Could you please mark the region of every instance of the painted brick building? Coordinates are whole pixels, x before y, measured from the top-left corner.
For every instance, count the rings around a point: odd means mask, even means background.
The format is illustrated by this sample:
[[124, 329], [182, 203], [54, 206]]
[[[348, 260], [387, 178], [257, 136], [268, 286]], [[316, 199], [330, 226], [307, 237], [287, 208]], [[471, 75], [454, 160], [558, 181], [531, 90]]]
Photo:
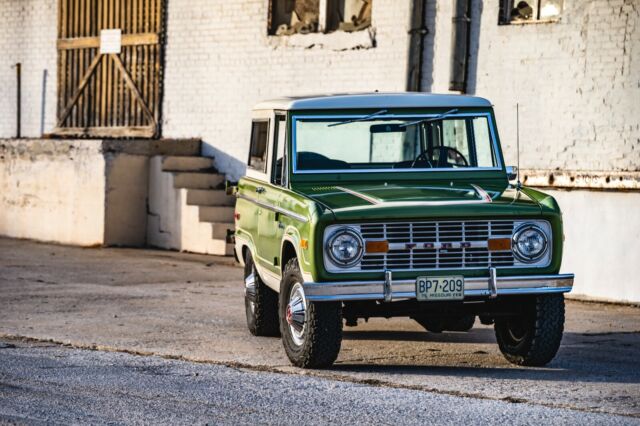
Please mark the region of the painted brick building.
[[[494, 103], [507, 163], [516, 164], [516, 103], [520, 111], [520, 164], [527, 184], [543, 187], [557, 196], [565, 212], [567, 246], [565, 268], [577, 273], [576, 292], [590, 297], [640, 301], [640, 283], [636, 277], [640, 276], [640, 169], [640, 0], [544, 1], [519, 2], [499, 0], [375, 0], [367, 11], [364, 0], [323, 0], [291, 1], [269, 0], [176, 0], [160, 1], [162, 28], [157, 42], [163, 51], [159, 65], [160, 95], [151, 98], [153, 114], [157, 122], [157, 135], [166, 138], [202, 138], [202, 154], [215, 157], [215, 167], [233, 180], [242, 175], [248, 152], [250, 109], [258, 100], [282, 95], [332, 92], [417, 90], [439, 92], [464, 92], [486, 97]], [[16, 62], [21, 64], [22, 79], [21, 136], [35, 138], [54, 133], [66, 100], [60, 93], [60, 8], [63, 1], [82, 11], [100, 0], [0, 0], [0, 138], [13, 138], [16, 134]], [[452, 61], [462, 58], [462, 82], [453, 72]], [[140, 4], [145, 0], [123, 1], [122, 11]], [[617, 283], [613, 293], [600, 284], [605, 280]], [[292, 6], [305, 12], [293, 17]], [[463, 32], [455, 32], [463, 17]]]

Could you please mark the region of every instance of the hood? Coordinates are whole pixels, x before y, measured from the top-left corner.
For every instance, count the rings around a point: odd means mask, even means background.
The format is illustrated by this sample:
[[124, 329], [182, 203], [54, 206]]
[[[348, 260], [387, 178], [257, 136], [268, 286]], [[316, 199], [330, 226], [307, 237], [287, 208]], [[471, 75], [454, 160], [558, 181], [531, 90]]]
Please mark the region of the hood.
[[439, 184], [432, 183], [418, 184], [383, 183], [343, 184], [327, 186], [308, 185], [295, 188], [319, 203], [332, 212], [338, 220], [363, 219], [434, 217], [495, 216], [535, 215], [541, 214], [541, 206], [523, 192], [512, 187], [489, 185], [484, 187], [479, 184], [450, 182]]

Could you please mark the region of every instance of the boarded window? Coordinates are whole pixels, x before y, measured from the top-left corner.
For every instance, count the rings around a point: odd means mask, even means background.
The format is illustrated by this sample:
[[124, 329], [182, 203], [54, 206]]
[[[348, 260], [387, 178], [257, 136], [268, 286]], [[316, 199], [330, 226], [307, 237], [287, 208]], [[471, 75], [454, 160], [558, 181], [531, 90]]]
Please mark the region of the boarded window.
[[60, 135], [110, 137], [159, 137], [161, 86], [161, 42], [163, 31], [163, 0], [59, 0], [58, 41], [58, 119], [55, 133]]
[[252, 126], [249, 158], [248, 162], [248, 166], [252, 169], [262, 172], [266, 172], [267, 160], [267, 151], [268, 129], [268, 121], [264, 120], [265, 121], [253, 121]]
[[563, 0], [501, 0], [500, 5], [500, 9], [499, 24], [504, 25], [514, 23], [520, 23], [556, 20], [560, 18], [563, 7]]

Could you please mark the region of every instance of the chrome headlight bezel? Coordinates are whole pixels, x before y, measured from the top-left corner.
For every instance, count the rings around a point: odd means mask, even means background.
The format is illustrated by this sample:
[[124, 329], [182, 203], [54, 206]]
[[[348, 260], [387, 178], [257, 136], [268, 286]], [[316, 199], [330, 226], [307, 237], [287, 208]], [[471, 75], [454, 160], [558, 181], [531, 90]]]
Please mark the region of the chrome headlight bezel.
[[[537, 262], [544, 257], [549, 250], [549, 237], [545, 231], [541, 227], [534, 223], [523, 223], [514, 231], [512, 238], [512, 251], [516, 259], [526, 264], [532, 264]], [[532, 230], [536, 232], [542, 237], [543, 243], [543, 249], [536, 254], [532, 256], [521, 252], [518, 248], [518, 240], [525, 232]]]
[[[325, 257], [334, 265], [339, 268], [350, 268], [358, 264], [361, 260], [364, 253], [364, 241], [357, 230], [347, 226], [343, 226], [332, 231], [329, 235], [324, 245]], [[348, 261], [344, 261], [335, 257], [332, 248], [333, 244], [337, 238], [346, 235], [351, 237], [355, 240], [357, 248], [355, 256]]]

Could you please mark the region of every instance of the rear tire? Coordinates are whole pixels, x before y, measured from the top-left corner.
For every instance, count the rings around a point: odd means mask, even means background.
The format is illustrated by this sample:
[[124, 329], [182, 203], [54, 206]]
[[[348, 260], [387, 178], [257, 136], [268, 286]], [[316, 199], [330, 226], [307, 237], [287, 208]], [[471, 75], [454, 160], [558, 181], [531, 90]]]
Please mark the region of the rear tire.
[[245, 288], [245, 309], [248, 329], [254, 336], [269, 336], [276, 337], [280, 335], [278, 316], [278, 297], [277, 293], [268, 287], [261, 279], [258, 274], [250, 250], [246, 255], [244, 272]]
[[565, 317], [564, 294], [537, 295], [526, 302], [522, 308], [523, 313], [515, 317], [496, 318], [494, 327], [497, 340], [500, 350], [506, 359], [511, 363], [524, 366], [544, 366], [554, 358], [559, 348], [562, 339]]
[[307, 301], [304, 295], [303, 282], [297, 259], [293, 257], [285, 266], [281, 283], [280, 300], [279, 306], [281, 335], [286, 354], [294, 366], [305, 368], [322, 368], [331, 366], [337, 358], [341, 346], [342, 330], [342, 321], [341, 302], [326, 302], [316, 303]]

